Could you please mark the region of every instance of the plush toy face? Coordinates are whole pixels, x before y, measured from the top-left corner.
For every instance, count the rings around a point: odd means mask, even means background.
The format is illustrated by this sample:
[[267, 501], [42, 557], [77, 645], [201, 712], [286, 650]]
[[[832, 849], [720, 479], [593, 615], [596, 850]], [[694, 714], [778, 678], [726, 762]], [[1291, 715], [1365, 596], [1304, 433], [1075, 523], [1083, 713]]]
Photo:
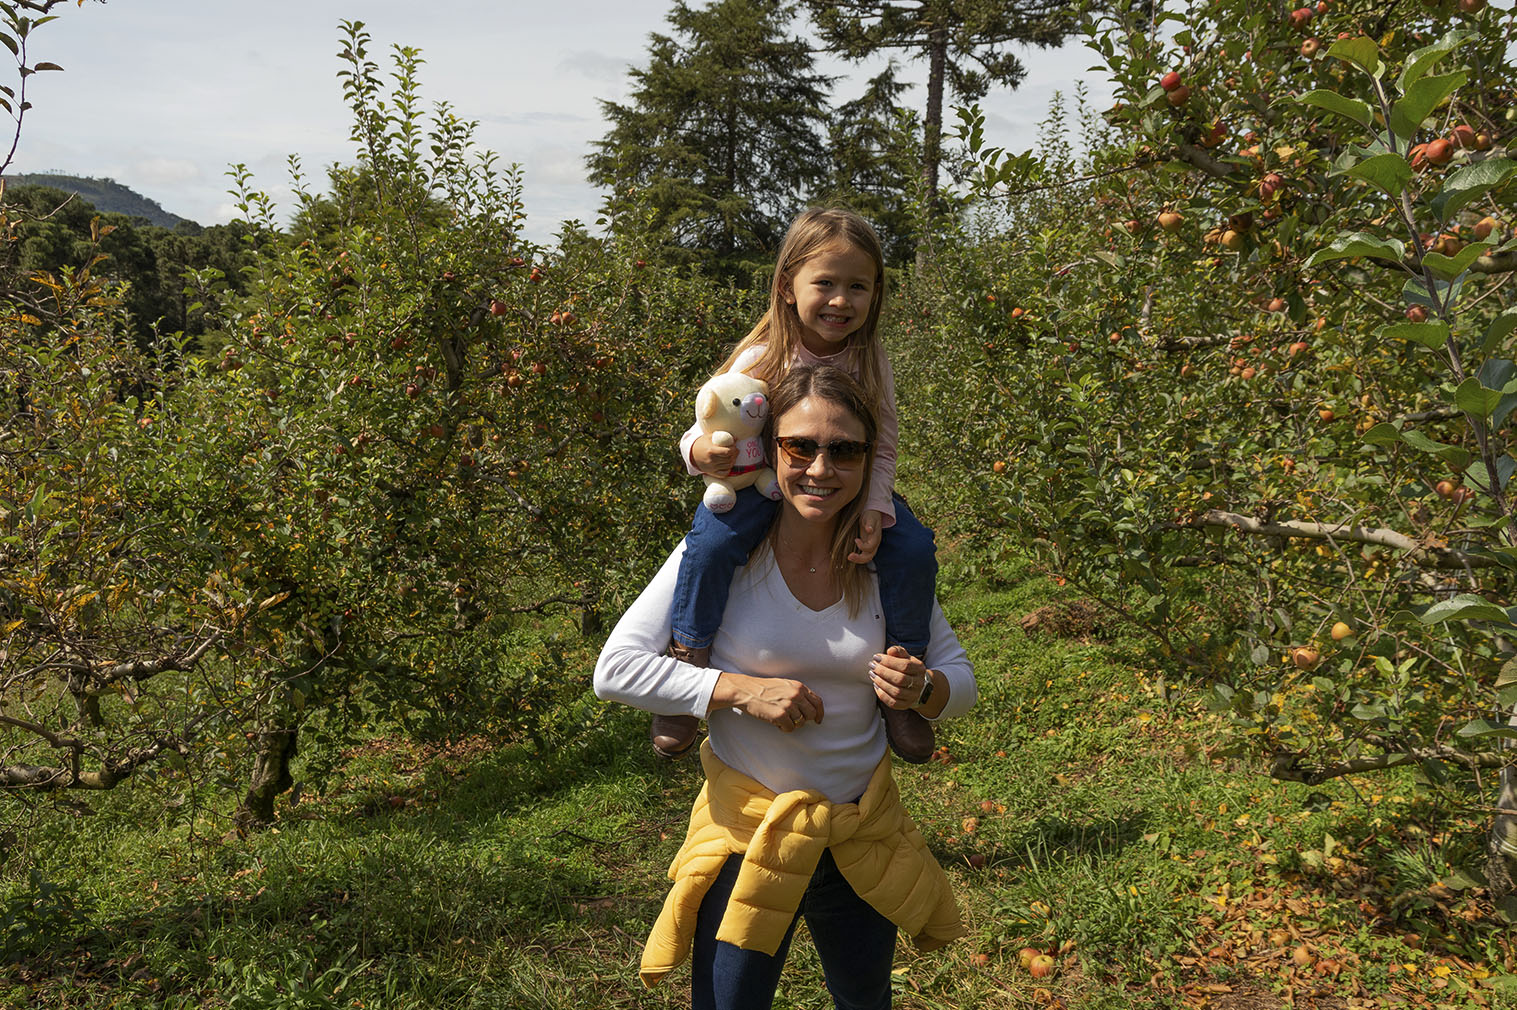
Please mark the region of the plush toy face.
[[726, 431], [738, 439], [755, 437], [761, 433], [769, 413], [767, 386], [764, 382], [739, 372], [729, 372], [714, 377], [702, 386], [696, 401], [696, 415], [698, 423], [703, 432]]

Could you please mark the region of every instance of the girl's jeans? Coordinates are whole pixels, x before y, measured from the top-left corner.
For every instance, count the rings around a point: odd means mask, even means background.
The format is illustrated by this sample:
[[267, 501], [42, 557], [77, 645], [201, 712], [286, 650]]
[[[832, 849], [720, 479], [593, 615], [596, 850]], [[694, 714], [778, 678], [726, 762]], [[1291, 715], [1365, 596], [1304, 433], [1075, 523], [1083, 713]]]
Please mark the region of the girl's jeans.
[[897, 927], [855, 894], [827, 849], [822, 856], [805, 893], [798, 914], [774, 955], [745, 950], [715, 938], [742, 861], [742, 855], [731, 855], [700, 906], [692, 953], [692, 1010], [765, 1010], [770, 1009], [798, 919], [804, 915], [824, 969], [825, 981], [837, 1010], [888, 1010], [891, 1004], [891, 970]]
[[[767, 534], [779, 505], [750, 487], [739, 491], [733, 509], [718, 515], [701, 505], [697, 509], [680, 564], [672, 609], [672, 636], [678, 644], [692, 648], [709, 647], [722, 623], [733, 575]], [[902, 498], [894, 497], [896, 524], [883, 530], [880, 546], [874, 559], [888, 644], [902, 646], [911, 656], [925, 657], [929, 641], [937, 568], [933, 533], [918, 522]]]

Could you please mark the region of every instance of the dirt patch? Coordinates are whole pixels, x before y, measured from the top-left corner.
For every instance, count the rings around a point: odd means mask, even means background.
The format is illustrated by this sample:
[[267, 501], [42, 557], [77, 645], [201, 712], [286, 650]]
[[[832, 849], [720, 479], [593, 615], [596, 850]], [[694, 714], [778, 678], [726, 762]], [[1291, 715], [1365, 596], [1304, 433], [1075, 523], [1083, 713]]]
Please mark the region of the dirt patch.
[[1063, 639], [1071, 639], [1087, 642], [1093, 639], [1108, 639], [1109, 635], [1102, 623], [1102, 613], [1096, 605], [1087, 601], [1078, 599], [1056, 602], [1036, 609], [1020, 619], [1019, 625], [1027, 634], [1044, 633]]

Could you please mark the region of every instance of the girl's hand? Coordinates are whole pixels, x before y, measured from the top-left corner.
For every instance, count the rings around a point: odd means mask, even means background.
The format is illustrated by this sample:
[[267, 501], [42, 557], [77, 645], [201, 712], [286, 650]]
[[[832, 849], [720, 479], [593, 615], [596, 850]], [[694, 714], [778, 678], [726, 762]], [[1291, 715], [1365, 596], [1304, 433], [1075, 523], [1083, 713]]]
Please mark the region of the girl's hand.
[[925, 688], [929, 673], [923, 661], [910, 655], [901, 646], [891, 646], [884, 655], [877, 655], [870, 666], [870, 675], [877, 697], [890, 708], [898, 710], [910, 709], [918, 703]]
[[713, 477], [724, 477], [728, 475], [737, 458], [738, 452], [736, 445], [723, 448], [715, 445], [707, 434], [701, 433], [691, 446], [691, 462], [703, 473]]
[[879, 510], [867, 509], [862, 512], [859, 522], [861, 535], [854, 539], [856, 550], [848, 555], [848, 560], [858, 564], [866, 564], [872, 560], [878, 549], [882, 537], [883, 515]]
[[708, 712], [721, 708], [736, 708], [748, 715], [765, 721], [788, 733], [810, 721], [821, 724], [824, 714], [822, 699], [799, 681], [780, 678], [758, 677], [722, 672], [713, 691]]

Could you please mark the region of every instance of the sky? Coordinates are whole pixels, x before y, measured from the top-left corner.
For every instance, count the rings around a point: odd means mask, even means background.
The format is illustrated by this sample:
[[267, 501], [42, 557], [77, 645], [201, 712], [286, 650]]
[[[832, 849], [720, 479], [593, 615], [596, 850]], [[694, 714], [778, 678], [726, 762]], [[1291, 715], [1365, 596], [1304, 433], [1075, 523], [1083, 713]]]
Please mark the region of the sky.
[[[567, 218], [593, 223], [602, 193], [586, 181], [584, 157], [607, 129], [598, 100], [625, 101], [630, 67], [644, 65], [650, 33], [668, 33], [669, 0], [407, 0], [262, 0], [251, 4], [212, 0], [90, 0], [81, 9], [66, 3], [59, 19], [35, 30], [27, 59], [61, 64], [65, 71], [36, 74], [28, 81], [29, 110], [9, 173], [54, 171], [113, 179], [156, 201], [170, 212], [210, 226], [235, 217], [226, 171], [235, 162], [248, 165], [257, 188], [271, 194], [283, 214], [292, 209], [287, 158], [298, 154], [313, 189], [322, 189], [328, 165], [355, 161], [338, 73], [339, 22], [362, 20], [372, 37], [370, 57], [387, 71], [393, 45], [420, 48], [422, 97], [428, 103], [445, 100], [461, 118], [477, 121], [476, 143], [524, 169], [528, 238], [545, 242]], [[1110, 84], [1089, 70], [1095, 56], [1077, 42], [1058, 50], [1019, 50], [1030, 72], [1019, 90], [993, 92], [984, 102], [988, 142], [1019, 152], [1033, 145], [1055, 89], [1069, 96], [1082, 79], [1096, 108], [1111, 104]], [[844, 75], [833, 90], [835, 103], [855, 97], [884, 64], [821, 63], [822, 71]], [[907, 91], [902, 101], [918, 109], [925, 101], [924, 86]], [[920, 63], [905, 66], [904, 79], [923, 81], [926, 70]]]

